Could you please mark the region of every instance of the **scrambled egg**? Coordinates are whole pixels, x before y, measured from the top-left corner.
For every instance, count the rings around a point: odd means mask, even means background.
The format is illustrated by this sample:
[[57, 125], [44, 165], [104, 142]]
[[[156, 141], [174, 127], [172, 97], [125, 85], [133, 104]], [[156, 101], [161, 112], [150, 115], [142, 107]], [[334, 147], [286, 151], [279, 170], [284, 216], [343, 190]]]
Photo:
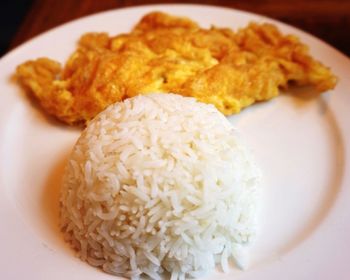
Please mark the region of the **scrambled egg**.
[[23, 63], [17, 67], [17, 77], [22, 86], [35, 96], [45, 110], [68, 124], [84, 124], [109, 105], [113, 103], [138, 94], [146, 94], [150, 92], [171, 92], [194, 97], [203, 102], [214, 104], [225, 115], [236, 113], [257, 101], [269, 100], [279, 94], [279, 89], [284, 89], [292, 84], [313, 86], [320, 92], [332, 89], [336, 83], [336, 78], [329, 69], [309, 55], [307, 46], [301, 43], [297, 37], [289, 35], [285, 36], [273, 25], [252, 23], [236, 32], [225, 28], [202, 29], [194, 22], [186, 18], [176, 17], [158, 12], [153, 12], [144, 16], [130, 33], [110, 37], [105, 33], [87, 33], [81, 37], [76, 51], [72, 54], [64, 67], [54, 60], [43, 58]]

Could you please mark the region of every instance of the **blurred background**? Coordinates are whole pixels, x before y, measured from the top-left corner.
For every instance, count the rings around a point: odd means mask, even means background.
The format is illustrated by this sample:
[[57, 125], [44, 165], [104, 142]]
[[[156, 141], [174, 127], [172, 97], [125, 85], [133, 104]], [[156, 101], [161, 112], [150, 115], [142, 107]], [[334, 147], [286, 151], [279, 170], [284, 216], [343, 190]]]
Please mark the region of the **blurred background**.
[[350, 56], [350, 38], [349, 34], [350, 26], [350, 0], [230, 0], [172, 1], [117, 0], [10, 0], [4, 0], [0, 2], [0, 57], [8, 51], [29, 39], [51, 28], [71, 20], [87, 15], [105, 10], [138, 5], [148, 4], [171, 3], [191, 3], [215, 5], [234, 8], [261, 14], [271, 17], [300, 28], [322, 39], [349, 56]]
[[0, 2], [0, 56], [2, 56], [8, 49], [12, 39], [16, 33], [20, 25], [28, 11], [31, 7], [33, 3], [33, 0], [5, 0]]

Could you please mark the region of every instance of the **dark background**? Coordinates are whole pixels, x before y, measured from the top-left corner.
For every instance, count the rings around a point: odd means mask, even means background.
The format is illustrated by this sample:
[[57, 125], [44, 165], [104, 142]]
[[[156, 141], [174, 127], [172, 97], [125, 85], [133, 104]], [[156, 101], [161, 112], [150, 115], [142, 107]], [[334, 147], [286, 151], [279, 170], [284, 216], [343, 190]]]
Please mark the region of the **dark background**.
[[2, 56], [8, 49], [11, 41], [13, 37], [20, 25], [30, 7], [31, 7], [33, 0], [5, 0], [0, 2], [0, 56]]
[[[11, 0], [0, 1], [0, 56], [6, 52], [27, 40], [51, 28], [76, 18], [105, 10], [138, 5], [147, 4], [172, 3], [190, 3], [187, 1], [169, 1], [119, 0]], [[300, 28], [322, 39], [349, 56], [350, 56], [350, 0], [230, 0], [202, 0], [200, 1], [190, 1], [191, 3], [215, 5], [234, 8], [252, 12], [268, 16]]]

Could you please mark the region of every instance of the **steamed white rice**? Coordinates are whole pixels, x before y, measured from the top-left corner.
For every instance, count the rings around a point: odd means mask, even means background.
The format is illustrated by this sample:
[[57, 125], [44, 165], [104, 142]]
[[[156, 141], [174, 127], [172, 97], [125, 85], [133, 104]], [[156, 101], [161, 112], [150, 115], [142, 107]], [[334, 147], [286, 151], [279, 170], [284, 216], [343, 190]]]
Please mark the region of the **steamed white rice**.
[[138, 279], [142, 274], [159, 280], [166, 271], [172, 279], [181, 279], [202, 276], [219, 264], [224, 271], [228, 271], [228, 261], [232, 258], [239, 266], [245, 263], [241, 256], [241, 248], [250, 242], [255, 233], [255, 222], [259, 175], [259, 171], [248, 152], [240, 142], [228, 120], [211, 105], [200, 103], [193, 99], [172, 94], [152, 94], [145, 96], [138, 96], [110, 106], [90, 123], [82, 134], [74, 148], [67, 166], [61, 196], [61, 216], [62, 228], [66, 238], [78, 252], [81, 258], [109, 273]]

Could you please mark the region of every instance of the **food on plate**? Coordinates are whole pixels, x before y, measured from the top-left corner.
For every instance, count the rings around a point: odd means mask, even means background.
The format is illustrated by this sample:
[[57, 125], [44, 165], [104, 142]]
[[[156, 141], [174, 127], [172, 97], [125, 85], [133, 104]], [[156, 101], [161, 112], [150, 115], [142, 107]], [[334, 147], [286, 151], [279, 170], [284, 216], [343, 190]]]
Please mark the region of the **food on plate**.
[[235, 260], [240, 267], [244, 265], [243, 252], [254, 236], [256, 227], [256, 212], [259, 193], [260, 172], [250, 154], [240, 140], [228, 120], [212, 105], [199, 102], [194, 99], [174, 94], [150, 94], [136, 96], [110, 106], [89, 123], [74, 147], [65, 174], [61, 194], [61, 215], [62, 229], [66, 238], [79, 253], [80, 257], [91, 265], [99, 267], [109, 273], [139, 279], [143, 274], [157, 280], [164, 273], [170, 273], [173, 279], [185, 279], [182, 277], [197, 277], [212, 271], [217, 263], [226, 271], [229, 259]]
[[280, 89], [287, 89], [291, 84], [314, 86], [320, 93], [332, 89], [336, 83], [336, 78], [328, 68], [310, 56], [308, 48], [295, 36], [282, 34], [274, 25], [265, 23], [261, 24], [253, 23], [235, 32], [230, 29], [213, 27], [206, 29], [200, 28], [198, 24], [187, 18], [177, 17], [159, 12], [153, 12], [144, 16], [131, 32], [110, 37], [107, 33], [87, 33], [80, 38], [77, 49], [70, 57], [63, 68], [57, 61], [46, 58], [28, 61], [18, 66], [17, 75], [19, 81], [39, 102], [48, 113], [69, 124], [86, 123], [110, 104], [140, 94], [146, 94], [150, 92], [173, 92], [186, 96], [192, 96], [205, 103], [212, 103], [225, 115], [236, 113], [255, 102], [268, 100], [278, 95]]

